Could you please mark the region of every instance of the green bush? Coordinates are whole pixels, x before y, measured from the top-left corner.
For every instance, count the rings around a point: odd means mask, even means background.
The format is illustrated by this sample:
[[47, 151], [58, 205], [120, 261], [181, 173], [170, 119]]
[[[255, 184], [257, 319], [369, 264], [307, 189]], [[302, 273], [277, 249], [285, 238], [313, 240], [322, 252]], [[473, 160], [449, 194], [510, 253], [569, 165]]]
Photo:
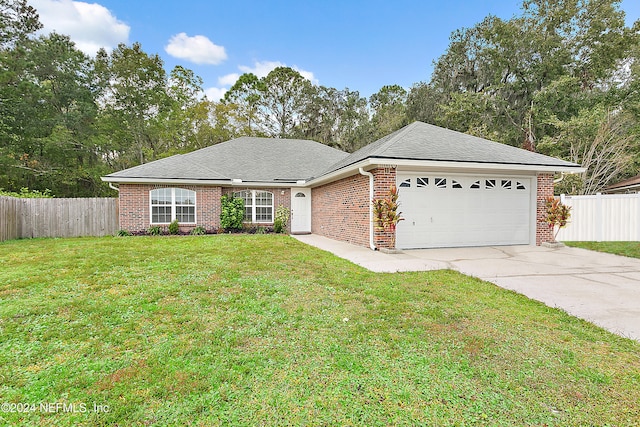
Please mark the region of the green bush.
[[221, 203], [220, 226], [226, 231], [236, 231], [242, 229], [244, 217], [244, 203], [243, 199], [235, 197], [231, 195], [223, 195], [221, 199]]
[[0, 196], [6, 196], [20, 198], [52, 198], [54, 197], [49, 189], [43, 191], [35, 190], [30, 190], [24, 186], [19, 192], [6, 191], [0, 188]]
[[206, 230], [205, 227], [201, 226], [197, 226], [191, 230], [190, 234], [193, 235], [204, 235], [206, 234]]
[[169, 224], [168, 228], [169, 234], [174, 235], [175, 235], [179, 234], [180, 230], [179, 228], [179, 224], [177, 219], [175, 219]]
[[147, 234], [154, 236], [157, 236], [162, 234], [162, 227], [158, 225], [154, 226], [150, 226], [147, 230]]
[[284, 233], [286, 230], [290, 214], [290, 210], [283, 205], [279, 205], [276, 210], [274, 222], [274, 233]]
[[120, 237], [124, 237], [131, 236], [131, 233], [127, 230], [121, 229], [117, 232], [117, 236]]

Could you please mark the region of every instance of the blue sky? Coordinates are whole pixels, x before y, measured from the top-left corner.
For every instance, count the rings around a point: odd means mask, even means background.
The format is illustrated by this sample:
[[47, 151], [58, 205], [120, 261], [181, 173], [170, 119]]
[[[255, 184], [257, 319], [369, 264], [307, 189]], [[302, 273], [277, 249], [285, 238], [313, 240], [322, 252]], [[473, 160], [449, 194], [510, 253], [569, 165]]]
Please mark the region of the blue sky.
[[[451, 31], [474, 25], [490, 14], [507, 19], [520, 13], [520, 0], [392, 0], [352, 1], [348, 0], [300, 1], [185, 0], [181, 1], [151, 0], [97, 0], [91, 3], [68, 0], [28, 0], [39, 12], [46, 32], [53, 30], [70, 36], [82, 50], [92, 55], [98, 47], [112, 48], [120, 42], [129, 43], [140, 42], [145, 52], [160, 54], [168, 71], [176, 65], [182, 65], [204, 78], [204, 87], [210, 97], [217, 100], [241, 73], [250, 71], [260, 76], [279, 65], [294, 67], [315, 83], [342, 89], [347, 87], [368, 97], [386, 84], [398, 84], [406, 88], [417, 82], [429, 80], [433, 63], [447, 48]], [[622, 8], [627, 14], [627, 25], [640, 18], [640, 0], [623, 0]]]

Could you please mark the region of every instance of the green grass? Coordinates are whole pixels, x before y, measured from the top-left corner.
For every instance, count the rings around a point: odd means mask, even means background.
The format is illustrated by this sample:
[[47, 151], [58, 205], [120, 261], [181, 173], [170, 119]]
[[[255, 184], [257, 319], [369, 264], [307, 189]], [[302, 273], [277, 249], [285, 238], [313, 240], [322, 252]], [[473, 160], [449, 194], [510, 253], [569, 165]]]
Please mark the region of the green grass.
[[[51, 239], [13, 241], [0, 244], [0, 403], [37, 405], [25, 413], [11, 412], [12, 407], [4, 404], [0, 425], [52, 426], [93, 425], [148, 426], [272, 425], [581, 426], [633, 426], [640, 420], [640, 344], [609, 333], [590, 324], [493, 285], [450, 271], [419, 273], [375, 274], [283, 235], [222, 236]], [[108, 411], [93, 411], [94, 404], [108, 407]]]
[[619, 241], [617, 242], [563, 242], [568, 246], [577, 247], [601, 252], [605, 252], [635, 258], [640, 258], [640, 242]]

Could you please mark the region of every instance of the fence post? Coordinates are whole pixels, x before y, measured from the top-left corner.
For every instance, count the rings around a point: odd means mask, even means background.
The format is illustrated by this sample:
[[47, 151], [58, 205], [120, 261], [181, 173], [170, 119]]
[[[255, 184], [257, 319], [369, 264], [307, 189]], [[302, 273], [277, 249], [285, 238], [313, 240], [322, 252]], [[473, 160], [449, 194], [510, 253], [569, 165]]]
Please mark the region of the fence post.
[[596, 222], [595, 226], [596, 232], [596, 241], [601, 242], [603, 238], [604, 233], [603, 214], [603, 202], [602, 193], [598, 192], [596, 195], [596, 218], [595, 216]]
[[637, 193], [636, 193], [634, 198], [636, 213], [637, 213], [636, 228], [636, 241], [640, 241], [640, 192], [639, 192]]

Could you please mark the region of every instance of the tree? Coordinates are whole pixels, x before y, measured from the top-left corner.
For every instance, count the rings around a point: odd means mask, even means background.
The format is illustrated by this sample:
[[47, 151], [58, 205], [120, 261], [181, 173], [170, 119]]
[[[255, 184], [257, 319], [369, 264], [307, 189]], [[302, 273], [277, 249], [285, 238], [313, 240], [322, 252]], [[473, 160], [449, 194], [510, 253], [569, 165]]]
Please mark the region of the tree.
[[36, 31], [42, 27], [35, 9], [27, 4], [27, 0], [0, 0], [0, 168], [6, 172], [0, 177], [0, 187], [8, 188], [16, 190], [25, 186], [20, 177], [15, 177], [16, 167], [19, 163], [20, 153], [20, 148], [24, 142], [23, 137], [23, 127], [27, 117], [33, 117], [32, 104], [28, 101], [34, 98], [33, 93], [37, 90], [36, 86], [28, 77], [28, 72], [32, 64], [28, 57], [29, 39]]
[[568, 159], [585, 167], [587, 172], [583, 173], [581, 187], [577, 190], [582, 194], [594, 194], [604, 188], [632, 166], [633, 160], [630, 149], [640, 142], [637, 136], [629, 132], [629, 127], [634, 123], [629, 114], [620, 110], [612, 111], [602, 105], [592, 109], [583, 110], [576, 116], [564, 121], [557, 121], [555, 125], [559, 131], [556, 136], [546, 138], [541, 145], [540, 150], [547, 154], [554, 155], [565, 152], [569, 153]]
[[220, 142], [214, 135], [214, 131], [210, 118], [212, 103], [203, 97], [202, 79], [192, 71], [181, 66], [177, 66], [171, 71], [167, 84], [168, 108], [159, 112], [158, 117], [158, 125], [160, 126], [159, 147], [167, 147], [157, 156], [162, 157], [187, 152]]
[[363, 134], [362, 129], [369, 125], [369, 116], [367, 100], [356, 91], [351, 91], [347, 88], [340, 90], [330, 87], [320, 86], [312, 93], [312, 97], [306, 104], [296, 135], [300, 137], [315, 140], [324, 144], [336, 147], [348, 152], [352, 152], [364, 145], [365, 141], [360, 138]]
[[407, 96], [407, 91], [399, 85], [388, 85], [382, 87], [379, 91], [371, 96], [369, 101], [373, 114], [371, 121], [373, 130], [372, 138], [374, 140], [393, 132], [399, 129], [407, 124], [406, 108]]
[[262, 81], [263, 87], [260, 100], [261, 107], [260, 111], [262, 128], [266, 134], [272, 137], [285, 138], [293, 136], [295, 128], [301, 123], [306, 105], [312, 97], [314, 88], [310, 81], [304, 77], [297, 71], [287, 67], [277, 67], [268, 74]]
[[[428, 91], [423, 85], [415, 89], [412, 97], [413, 113], [419, 112], [437, 120], [441, 117], [442, 107], [452, 102], [458, 104], [451, 110], [459, 113], [445, 115], [446, 125], [465, 132], [478, 127], [479, 122], [483, 123], [485, 133], [502, 135], [501, 141], [535, 150], [537, 142], [554, 130], [543, 123], [550, 117], [556, 115], [554, 105], [543, 103], [550, 96], [538, 96], [540, 92], [552, 87], [570, 90], [557, 97], [577, 100], [574, 84], [555, 84], [563, 79], [567, 83], [572, 79], [578, 84], [578, 90], [586, 93], [602, 90], [598, 85], [614, 72], [620, 60], [626, 57], [635, 42], [634, 33], [624, 26], [624, 17], [616, 0], [596, 1], [566, 0], [526, 0], [523, 4], [523, 14], [506, 21], [490, 16], [474, 27], [454, 32], [447, 52], [437, 60]], [[482, 115], [469, 120], [469, 115], [480, 109]], [[423, 101], [418, 100], [420, 94], [430, 97]], [[582, 106], [572, 105], [574, 111]], [[561, 108], [568, 106], [562, 101]], [[542, 110], [544, 117], [537, 116]]]
[[231, 88], [225, 94], [223, 101], [226, 105], [233, 106], [228, 110], [238, 134], [250, 136], [262, 136], [260, 125], [260, 114], [262, 95], [264, 91], [264, 82], [252, 73], [246, 73], [241, 75]]
[[101, 99], [102, 109], [101, 119], [110, 136], [111, 157], [112, 165], [119, 169], [154, 160], [167, 149], [160, 136], [161, 132], [159, 118], [165, 116], [171, 107], [171, 100], [167, 92], [168, 84], [162, 61], [159, 56], [146, 54], [139, 43], [135, 43], [130, 47], [120, 43], [109, 56], [103, 49], [97, 53], [96, 66], [102, 77], [105, 91]]
[[20, 73], [14, 74], [16, 91], [7, 90], [6, 94], [12, 93], [8, 126], [12, 136], [7, 138], [3, 151], [6, 168], [5, 180], [8, 187], [14, 188], [23, 187], [50, 189], [57, 195], [78, 196], [101, 194], [105, 187], [98, 177], [106, 171], [100, 160], [100, 153], [94, 143], [94, 122], [97, 112], [95, 83], [92, 60], [76, 48], [68, 36], [53, 34], [24, 41], [17, 49], [22, 49], [23, 59]]
[[10, 51], [14, 50], [24, 43], [28, 38], [38, 30], [42, 28], [37, 11], [32, 6], [28, 5], [27, 0], [0, 0], [0, 49], [3, 51]]

